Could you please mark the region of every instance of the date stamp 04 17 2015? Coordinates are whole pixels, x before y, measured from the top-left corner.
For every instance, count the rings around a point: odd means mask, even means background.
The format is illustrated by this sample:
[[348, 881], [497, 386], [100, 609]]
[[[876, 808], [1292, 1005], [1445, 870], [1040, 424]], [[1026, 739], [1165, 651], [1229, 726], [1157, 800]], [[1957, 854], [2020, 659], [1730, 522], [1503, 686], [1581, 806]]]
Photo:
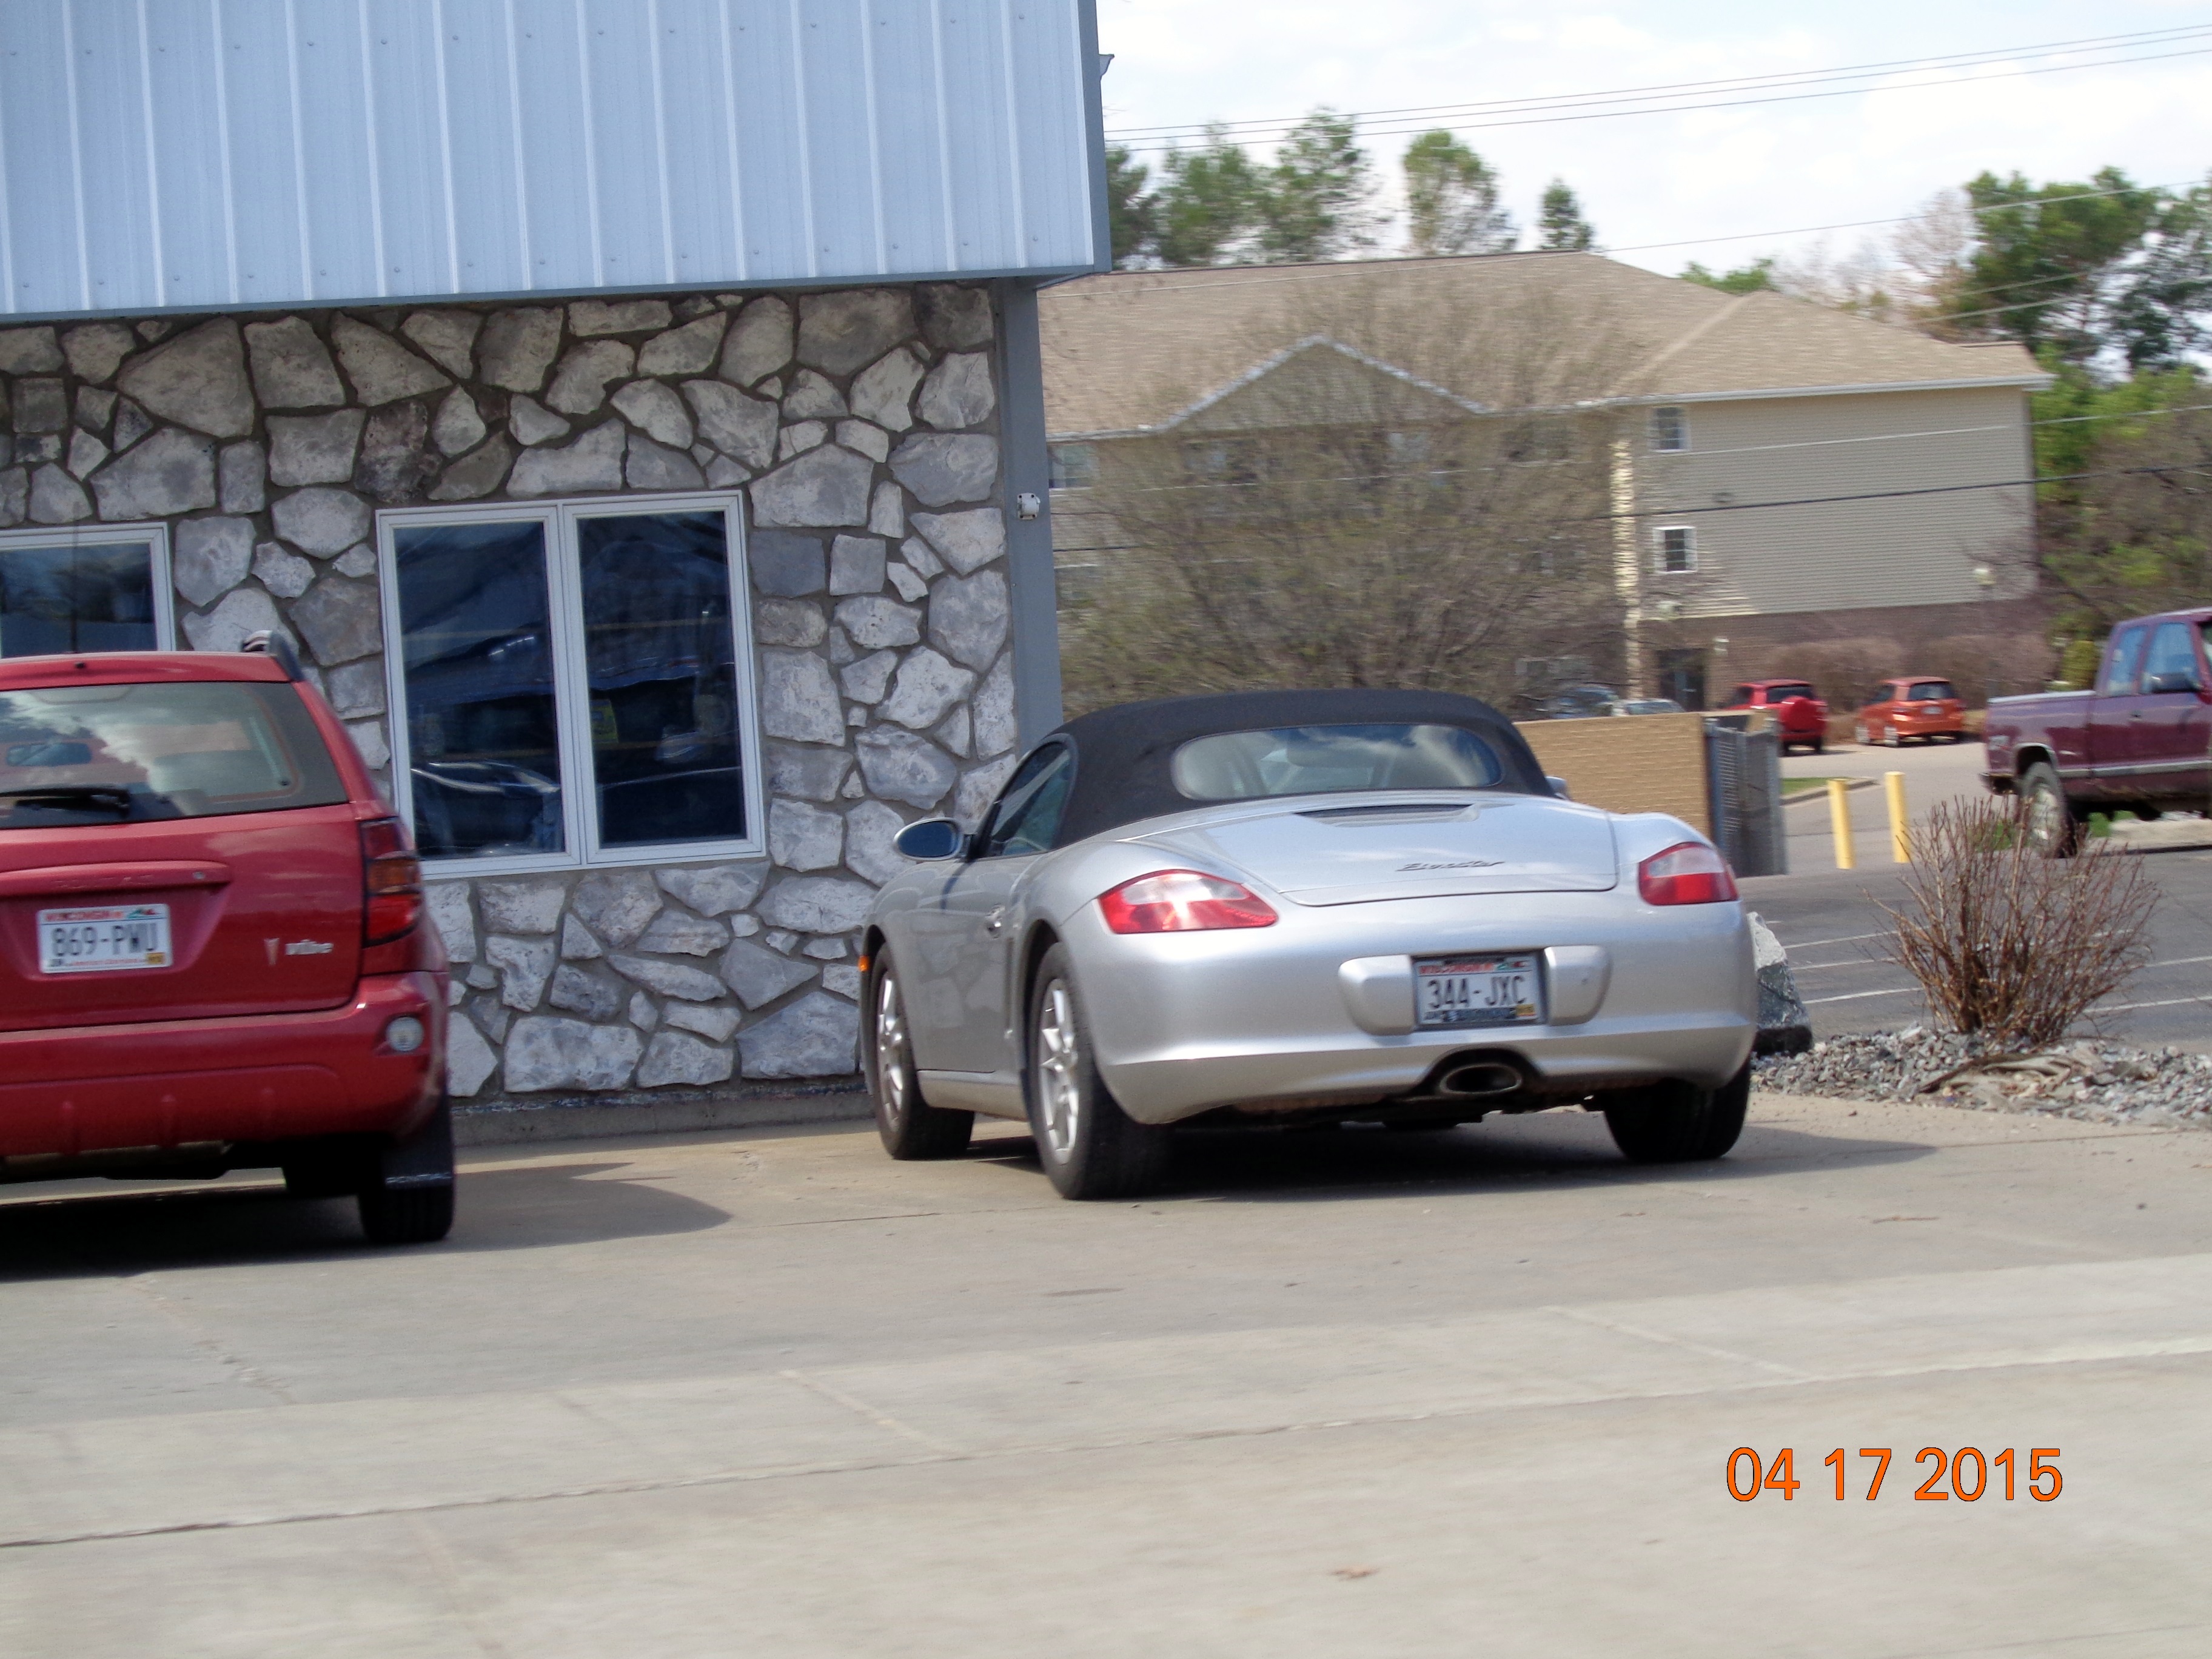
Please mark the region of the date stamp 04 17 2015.
[[[2023, 1484], [2029, 1498], [2039, 1502], [2054, 1501], [2064, 1488], [2057, 1448], [2031, 1448], [2026, 1455], [2024, 1483], [2021, 1454], [2010, 1447], [1990, 1455], [1970, 1445], [1952, 1452], [1931, 1445], [1918, 1451], [1914, 1462], [1934, 1467], [1911, 1494], [1917, 1501], [1978, 1501], [1986, 1495], [1995, 1498], [2000, 1483], [2003, 1501], [2015, 1501]], [[1753, 1447], [1738, 1447], [1729, 1454], [1725, 1469], [1729, 1494], [1738, 1502], [1750, 1503], [1767, 1492], [1778, 1493], [1784, 1501], [1793, 1500], [1802, 1483], [1796, 1475], [1794, 1449], [1782, 1448], [1768, 1463]], [[1863, 1496], [1868, 1502], [1878, 1499], [1893, 1455], [1890, 1448], [1860, 1448], [1856, 1455], [1872, 1466]], [[1833, 1474], [1833, 1498], [1846, 1498], [1849, 1459], [1839, 1446], [1821, 1461]]]

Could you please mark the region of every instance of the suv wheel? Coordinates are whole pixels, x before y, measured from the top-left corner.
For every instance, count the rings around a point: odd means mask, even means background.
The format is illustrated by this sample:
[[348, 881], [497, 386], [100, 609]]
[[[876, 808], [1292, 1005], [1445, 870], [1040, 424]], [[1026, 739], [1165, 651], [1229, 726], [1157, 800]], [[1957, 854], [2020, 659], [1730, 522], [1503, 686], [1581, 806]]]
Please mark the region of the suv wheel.
[[373, 1155], [357, 1190], [357, 1202], [363, 1231], [370, 1243], [380, 1245], [427, 1243], [444, 1238], [452, 1228], [455, 1207], [453, 1154], [450, 1101], [442, 1098], [428, 1121], [410, 1139]]
[[1711, 1160], [1726, 1154], [1740, 1136], [1747, 1114], [1751, 1078], [1749, 1060], [1736, 1075], [1716, 1090], [1702, 1090], [1678, 1081], [1623, 1092], [1603, 1109], [1608, 1127], [1620, 1150], [1633, 1163], [1668, 1163]]

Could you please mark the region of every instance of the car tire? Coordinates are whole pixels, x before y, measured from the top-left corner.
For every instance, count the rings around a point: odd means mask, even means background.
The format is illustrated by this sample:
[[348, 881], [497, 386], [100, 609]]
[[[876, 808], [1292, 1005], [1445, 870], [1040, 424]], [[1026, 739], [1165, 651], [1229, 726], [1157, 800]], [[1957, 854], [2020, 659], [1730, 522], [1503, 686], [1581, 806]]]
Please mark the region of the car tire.
[[1172, 1130], [1135, 1121], [1115, 1102], [1099, 1073], [1066, 946], [1055, 945], [1043, 956], [1032, 981], [1028, 1003], [1026, 1060], [1024, 1073], [1025, 1103], [1040, 1161], [1057, 1193], [1066, 1199], [1085, 1200], [1133, 1197], [1153, 1188], [1165, 1170], [1172, 1144]]
[[2066, 799], [2062, 782], [2054, 768], [2045, 762], [2032, 763], [2021, 775], [2016, 787], [2027, 823], [2029, 848], [2051, 859], [2070, 857], [2078, 850], [2080, 828]]
[[901, 1162], [957, 1157], [966, 1150], [972, 1136], [974, 1113], [930, 1107], [922, 1096], [904, 1009], [902, 985], [888, 950], [878, 949], [872, 963], [865, 1005], [870, 1012], [867, 1036], [866, 1074], [878, 1133], [889, 1156]]
[[362, 1231], [372, 1244], [385, 1246], [434, 1243], [447, 1236], [455, 1217], [455, 1193], [450, 1099], [441, 1099], [431, 1118], [408, 1140], [369, 1155], [356, 1197]]
[[1717, 1089], [1702, 1089], [1677, 1081], [1626, 1093], [1603, 1111], [1618, 1148], [1631, 1162], [1648, 1164], [1708, 1161], [1727, 1154], [1741, 1134], [1747, 1109], [1752, 1070], [1748, 1060], [1735, 1077]]
[[1817, 756], [1825, 754], [1825, 735], [1814, 738], [1812, 741], [1810, 746], [1812, 753]]

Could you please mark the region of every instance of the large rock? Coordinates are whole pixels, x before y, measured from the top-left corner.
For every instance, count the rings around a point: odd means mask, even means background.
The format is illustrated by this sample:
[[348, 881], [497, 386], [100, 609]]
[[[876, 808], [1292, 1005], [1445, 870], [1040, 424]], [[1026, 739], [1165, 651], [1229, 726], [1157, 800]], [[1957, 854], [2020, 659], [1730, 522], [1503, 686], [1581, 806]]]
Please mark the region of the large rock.
[[516, 441], [526, 447], [536, 446], [568, 436], [574, 428], [569, 422], [550, 412], [532, 397], [518, 393], [510, 399], [509, 431]]
[[925, 434], [908, 438], [892, 454], [890, 464], [892, 472], [925, 506], [936, 507], [987, 499], [997, 477], [997, 440], [981, 434]]
[[563, 357], [544, 399], [550, 407], [567, 414], [579, 416], [594, 411], [605, 402], [607, 384], [628, 377], [633, 371], [635, 356], [631, 347], [617, 340], [599, 339], [574, 346]]
[[781, 954], [749, 939], [733, 942], [723, 956], [720, 965], [723, 978], [748, 1009], [764, 1006], [814, 976], [812, 966]]
[[597, 871], [578, 883], [570, 907], [579, 920], [617, 949], [627, 948], [635, 943], [663, 904], [651, 873], [641, 870]]
[[840, 600], [835, 609], [835, 620], [860, 649], [872, 651], [914, 644], [921, 638], [921, 615], [915, 609], [880, 595], [862, 595]]
[[326, 575], [291, 607], [291, 617], [319, 663], [327, 666], [354, 660], [382, 650], [380, 597], [374, 583], [349, 580], [334, 574]]
[[769, 843], [771, 859], [782, 868], [803, 872], [832, 868], [842, 861], [844, 830], [843, 818], [838, 813], [793, 799], [779, 798], [771, 802], [769, 817]]
[[903, 493], [896, 483], [884, 481], [878, 483], [872, 498], [868, 528], [872, 533], [892, 539], [904, 538], [907, 526]]
[[314, 416], [272, 416], [269, 418], [270, 481], [289, 487], [348, 482], [352, 478], [360, 437], [368, 416], [360, 409], [342, 409], [328, 414]]
[[565, 894], [565, 885], [556, 878], [486, 881], [479, 884], [478, 896], [487, 929], [495, 933], [529, 935], [550, 935], [558, 922]]
[[840, 535], [833, 539], [828, 591], [835, 597], [880, 592], [885, 578], [886, 552], [884, 542], [877, 538]]
[[1011, 752], [964, 775], [956, 792], [951, 814], [961, 823], [972, 826], [979, 824], [986, 810], [994, 803], [1018, 764], [1019, 757]]
[[660, 300], [641, 299], [615, 301], [581, 300], [572, 302], [568, 309], [570, 330], [580, 338], [668, 328], [672, 318], [668, 302]]
[[818, 607], [804, 599], [763, 599], [754, 606], [754, 639], [759, 645], [809, 647], [820, 644], [826, 636], [827, 624]]
[[993, 568], [965, 578], [947, 574], [933, 585], [928, 611], [930, 641], [957, 661], [979, 671], [989, 665], [1007, 635], [1009, 618], [1008, 590], [1003, 573]]
[[776, 404], [751, 397], [720, 380], [699, 380], [686, 382], [681, 389], [696, 417], [698, 440], [754, 469], [768, 466], [774, 459], [779, 416]]
[[657, 443], [687, 451], [694, 441], [693, 424], [685, 409], [684, 400], [674, 389], [655, 381], [641, 380], [623, 386], [613, 395], [613, 405], [634, 425], [641, 428]]
[[853, 1003], [816, 990], [738, 1035], [744, 1076], [755, 1079], [846, 1076], [855, 1069], [860, 1012]]
[[469, 1018], [457, 1011], [450, 1017], [447, 1042], [447, 1085], [450, 1095], [465, 1098], [477, 1095], [498, 1066], [498, 1055]]
[[846, 866], [868, 881], [879, 885], [911, 867], [911, 861], [895, 851], [892, 842], [907, 821], [896, 809], [881, 801], [869, 800], [858, 803], [846, 817]]
[[264, 630], [283, 631], [274, 601], [264, 592], [248, 587], [238, 587], [227, 595], [210, 613], [185, 617], [182, 625], [192, 649], [205, 652], [236, 652], [250, 635]]
[[15, 384], [14, 403], [14, 425], [18, 434], [64, 432], [69, 423], [69, 406], [63, 381], [59, 378], [21, 380]]
[[915, 389], [925, 375], [922, 362], [908, 347], [901, 346], [891, 350], [854, 379], [850, 402], [852, 412], [894, 433], [902, 432], [913, 424], [912, 399]]
[[438, 364], [458, 379], [468, 380], [473, 373], [472, 345], [484, 321], [480, 314], [470, 311], [441, 309], [416, 312], [409, 316], [402, 325], [401, 332]]
[[414, 497], [439, 469], [439, 459], [427, 450], [429, 419], [422, 403], [410, 402], [378, 408], [368, 419], [354, 478], [355, 487], [388, 506]]
[[225, 445], [219, 453], [218, 472], [220, 503], [224, 513], [249, 514], [263, 511], [266, 505], [266, 461], [262, 444], [252, 440]]
[[247, 324], [243, 332], [251, 359], [253, 381], [264, 407], [268, 410], [324, 408], [344, 403], [346, 393], [327, 349], [304, 319], [288, 317], [276, 321]]
[[918, 290], [918, 307], [923, 337], [941, 350], [968, 349], [989, 344], [994, 338], [994, 326], [989, 291], [983, 288], [928, 283]]
[[245, 580], [252, 565], [253, 527], [251, 520], [241, 517], [216, 517], [184, 521], [175, 531], [173, 577], [176, 589], [194, 608], [204, 608]]
[[477, 404], [467, 391], [457, 387], [441, 403], [431, 428], [432, 437], [441, 453], [449, 457], [463, 454], [482, 441], [488, 429]]
[[60, 466], [51, 463], [40, 467], [32, 477], [29, 498], [29, 516], [35, 523], [57, 525], [76, 522], [90, 517], [94, 508], [79, 483]]
[[975, 352], [949, 355], [930, 372], [921, 388], [918, 408], [922, 421], [942, 430], [954, 430], [977, 426], [988, 419], [997, 407], [988, 354]]
[[522, 939], [495, 933], [485, 940], [483, 960], [501, 974], [501, 1001], [507, 1006], [524, 1014], [533, 1011], [542, 1000], [547, 983], [556, 966], [556, 951], [551, 939]]
[[890, 696], [881, 703], [879, 711], [884, 717], [915, 730], [927, 730], [945, 716], [967, 695], [976, 681], [975, 674], [951, 663], [934, 650], [924, 647], [909, 653], [900, 667]]
[[849, 374], [872, 362], [915, 331], [911, 301], [903, 289], [842, 289], [805, 295], [800, 300], [797, 354], [799, 362], [838, 376]]
[[611, 1019], [621, 1010], [627, 994], [626, 989], [590, 972], [564, 963], [555, 970], [546, 1000], [551, 1006], [597, 1020]]
[[726, 1081], [732, 1074], [734, 1060], [731, 1051], [677, 1031], [663, 1030], [653, 1036], [635, 1078], [638, 1087], [649, 1088], [675, 1085], [702, 1086]]
[[0, 527], [8, 527], [21, 522], [28, 512], [29, 478], [26, 470], [21, 467], [0, 468]]
[[726, 1042], [740, 1024], [742, 1016], [738, 1009], [724, 1005], [698, 1005], [678, 1002], [669, 1005], [664, 1017], [666, 1025], [704, 1036], [712, 1042]]
[[698, 465], [687, 453], [663, 446], [640, 434], [630, 434], [623, 474], [629, 489], [643, 490], [672, 490], [703, 489], [706, 481]]
[[753, 586], [763, 594], [793, 599], [823, 591], [826, 580], [827, 558], [820, 539], [778, 531], [757, 531], [746, 542], [747, 558]]
[[103, 520], [131, 520], [167, 517], [217, 504], [215, 447], [213, 441], [171, 428], [162, 429], [111, 462], [91, 479]]
[[839, 447], [825, 445], [803, 453], [749, 486], [757, 524], [765, 526], [861, 526], [867, 521], [872, 466], [866, 459]]
[[514, 1093], [564, 1089], [606, 1091], [622, 1088], [629, 1082], [644, 1044], [639, 1033], [627, 1025], [600, 1025], [557, 1016], [528, 1016], [517, 1020], [507, 1036], [504, 1058], [505, 1087]]
[[758, 862], [667, 867], [654, 872], [659, 885], [684, 905], [705, 916], [720, 916], [751, 905], [768, 874], [767, 866]]
[[557, 352], [562, 331], [562, 312], [556, 307], [522, 307], [495, 313], [487, 321], [477, 345], [480, 375], [487, 384], [511, 392], [533, 393], [539, 390]]
[[793, 346], [793, 319], [788, 304], [780, 297], [768, 296], [751, 301], [738, 313], [726, 336], [719, 371], [722, 378], [740, 386], [751, 386], [790, 362]]
[[[71, 373], [81, 380], [98, 385], [105, 384], [124, 360], [138, 344], [129, 328], [116, 323], [96, 323], [75, 328], [62, 337], [61, 345]], [[21, 331], [27, 335], [36, 331]]]
[[662, 996], [697, 1002], [715, 1001], [726, 993], [721, 980], [700, 969], [658, 959], [611, 952], [607, 963], [623, 975]]
[[118, 398], [112, 447], [118, 454], [129, 450], [155, 428], [152, 417], [127, 398]]
[[65, 470], [80, 480], [89, 475], [108, 459], [111, 453], [107, 445], [92, 432], [80, 428], [71, 434]]
[[241, 437], [252, 432], [256, 413], [254, 396], [246, 377], [245, 355], [237, 323], [229, 318], [219, 318], [198, 327], [127, 364], [122, 374], [119, 388], [152, 414], [216, 437]]
[[641, 374], [661, 376], [701, 374], [714, 362], [727, 320], [726, 314], [714, 312], [655, 337], [639, 349], [637, 368]]
[[1007, 547], [1004, 515], [996, 508], [984, 507], [944, 514], [918, 513], [913, 516], [914, 526], [945, 562], [963, 575], [968, 574], [1005, 555]]
[[761, 719], [763, 730], [768, 736], [805, 742], [842, 744], [846, 729], [842, 704], [828, 663], [813, 653], [770, 649], [761, 652]]
[[345, 375], [351, 383], [361, 403], [374, 406], [440, 390], [450, 384], [448, 377], [386, 333], [343, 314], [332, 324], [332, 335]]
[[277, 501], [271, 513], [276, 533], [305, 552], [329, 557], [341, 553], [368, 537], [374, 520], [369, 504], [347, 489], [319, 487], [302, 489]]
[[478, 449], [447, 468], [439, 482], [429, 492], [429, 499], [435, 501], [473, 500], [493, 492], [504, 480], [515, 453], [513, 444], [504, 434], [495, 434]]
[[604, 955], [603, 949], [594, 936], [574, 915], [562, 918], [560, 954], [566, 960], [597, 959]]
[[847, 698], [869, 705], [881, 702], [888, 689], [891, 677], [899, 664], [896, 652], [883, 648], [839, 670], [840, 684]]
[[801, 369], [793, 377], [781, 405], [785, 422], [836, 418], [849, 413], [843, 398], [831, 381], [813, 369]]
[[623, 483], [623, 459], [629, 434], [622, 421], [608, 420], [565, 447], [528, 449], [515, 461], [507, 491], [517, 497], [619, 490]]
[[977, 691], [972, 705], [974, 746], [977, 756], [988, 757], [1013, 748], [1018, 738], [1012, 683], [1011, 653], [1000, 656]]
[[63, 353], [57, 341], [55, 330], [50, 325], [0, 330], [0, 374], [15, 374], [48, 373], [61, 370], [64, 363]]
[[727, 925], [717, 920], [690, 916], [674, 910], [663, 909], [637, 941], [637, 949], [646, 952], [699, 956], [713, 955], [729, 943], [731, 936]]
[[449, 958], [459, 964], [475, 961], [477, 951], [477, 929], [470, 903], [470, 890], [465, 881], [429, 882], [424, 887], [424, 905], [441, 936]]
[[767, 783], [775, 793], [825, 802], [837, 799], [853, 764], [851, 754], [841, 749], [771, 742], [766, 744]]
[[855, 745], [859, 763], [870, 793], [880, 798], [904, 801], [923, 810], [935, 805], [952, 786], [958, 774], [955, 763], [932, 742], [913, 732], [890, 727], [873, 727], [860, 733]]

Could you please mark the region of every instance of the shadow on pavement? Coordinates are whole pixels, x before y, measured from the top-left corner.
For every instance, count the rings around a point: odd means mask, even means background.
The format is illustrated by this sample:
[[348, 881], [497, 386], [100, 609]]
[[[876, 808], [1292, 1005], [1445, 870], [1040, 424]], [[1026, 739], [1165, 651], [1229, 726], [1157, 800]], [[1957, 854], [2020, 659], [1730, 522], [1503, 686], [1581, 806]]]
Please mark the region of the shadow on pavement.
[[441, 1244], [385, 1250], [362, 1239], [351, 1200], [301, 1200], [286, 1196], [280, 1184], [232, 1182], [201, 1188], [85, 1192], [81, 1187], [44, 1198], [32, 1184], [0, 1188], [0, 1282], [92, 1273], [107, 1274], [264, 1263], [289, 1258], [364, 1258], [528, 1249], [703, 1231], [729, 1220], [728, 1212], [649, 1182], [594, 1177], [631, 1167], [628, 1162], [592, 1162], [463, 1170], [453, 1232]]

